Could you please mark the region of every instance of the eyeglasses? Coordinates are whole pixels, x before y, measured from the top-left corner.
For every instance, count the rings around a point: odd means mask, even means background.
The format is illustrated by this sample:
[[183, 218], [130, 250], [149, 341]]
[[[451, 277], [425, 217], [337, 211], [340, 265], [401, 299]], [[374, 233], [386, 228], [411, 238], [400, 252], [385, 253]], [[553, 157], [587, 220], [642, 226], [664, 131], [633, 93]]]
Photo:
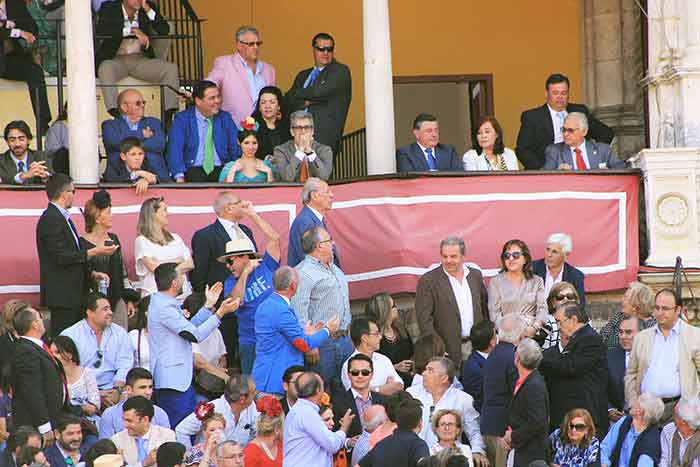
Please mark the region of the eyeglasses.
[[138, 107], [145, 106], [146, 102], [145, 100], [138, 100], [134, 102], [133, 101], [133, 105], [138, 106]]
[[331, 239], [326, 239], [328, 240], [323, 240], [319, 242], [319, 244], [328, 243], [333, 243], [333, 240]]
[[262, 41], [252, 41], [248, 42], [242, 41], [239, 40], [240, 43], [245, 45], [249, 47], [254, 47], [252, 46], [260, 47], [264, 44], [263, 43]]
[[655, 308], [656, 311], [662, 311], [667, 312], [675, 310], [677, 308], [674, 306], [662, 306], [656, 305]]
[[294, 130], [303, 131], [309, 131], [313, 130], [314, 126], [310, 125], [300, 125], [298, 126], [292, 126], [293, 131]]
[[517, 259], [524, 255], [523, 254], [523, 253], [519, 251], [514, 251], [516, 252], [506, 252], [502, 254], [502, 258], [505, 260], [509, 260], [510, 258], [515, 259]]
[[98, 349], [96, 355], [97, 353], [97, 359], [93, 365], [94, 368], [100, 368], [102, 364], [103, 356], [103, 355], [102, 351]]
[[372, 371], [368, 369], [364, 369], [362, 370], [349, 370], [349, 374], [356, 377], [360, 375], [360, 374], [363, 376], [369, 376], [372, 372]]
[[562, 127], [561, 130], [563, 134], [572, 133], [574, 133], [579, 129], [577, 128]]
[[570, 319], [572, 318], [570, 317], [565, 317], [562, 319], [556, 319], [555, 317], [555, 323], [556, 321], [557, 325], [562, 325], [560, 324]]
[[313, 48], [318, 51], [324, 53], [332, 53], [334, 50], [334, 46], [324, 47], [319, 47], [314, 45]]
[[439, 428], [448, 428], [457, 427], [457, 423], [453, 422], [440, 422], [438, 425]]
[[567, 294], [557, 294], [555, 298], [556, 298], [557, 301], [561, 301], [565, 299], [568, 300], [576, 300], [576, 298], [575, 294], [571, 293]]
[[581, 431], [585, 431], [587, 428], [586, 424], [570, 424], [569, 427], [570, 430]]

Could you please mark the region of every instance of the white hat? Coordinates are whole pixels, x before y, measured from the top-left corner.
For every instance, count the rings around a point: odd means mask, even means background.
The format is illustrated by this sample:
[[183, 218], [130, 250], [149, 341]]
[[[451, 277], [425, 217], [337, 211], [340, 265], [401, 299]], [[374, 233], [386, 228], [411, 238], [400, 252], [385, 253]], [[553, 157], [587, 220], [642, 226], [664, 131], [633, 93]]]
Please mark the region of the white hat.
[[120, 454], [105, 454], [96, 458], [93, 463], [94, 467], [122, 467], [124, 464], [124, 457]]
[[257, 253], [254, 244], [247, 238], [237, 238], [226, 243], [224, 255], [217, 258], [217, 262], [226, 263], [227, 258], [242, 255], [249, 255], [258, 258], [262, 256], [258, 253]]

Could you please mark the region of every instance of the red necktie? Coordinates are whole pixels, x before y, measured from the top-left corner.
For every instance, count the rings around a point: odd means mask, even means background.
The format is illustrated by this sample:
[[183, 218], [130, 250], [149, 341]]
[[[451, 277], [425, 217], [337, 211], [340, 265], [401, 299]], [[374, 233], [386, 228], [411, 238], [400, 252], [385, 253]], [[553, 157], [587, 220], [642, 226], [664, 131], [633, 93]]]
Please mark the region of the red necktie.
[[577, 147], [576, 149], [575, 147], [576, 161], [577, 169], [580, 170], [584, 170], [588, 168], [582, 154], [581, 150]]

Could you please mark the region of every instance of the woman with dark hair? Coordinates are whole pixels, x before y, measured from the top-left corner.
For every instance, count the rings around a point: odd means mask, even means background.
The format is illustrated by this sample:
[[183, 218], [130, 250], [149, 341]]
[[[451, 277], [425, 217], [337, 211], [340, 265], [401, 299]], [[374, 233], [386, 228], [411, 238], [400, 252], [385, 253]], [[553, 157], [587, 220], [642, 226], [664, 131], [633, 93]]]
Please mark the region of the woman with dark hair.
[[261, 125], [258, 131], [259, 145], [257, 156], [260, 159], [265, 159], [272, 156], [275, 147], [292, 139], [290, 128], [289, 117], [281, 90], [274, 86], [266, 86], [260, 90], [256, 108], [252, 115], [253, 119]]
[[[108, 297], [113, 313], [113, 322], [128, 330], [128, 318], [127, 307], [123, 297], [125, 290], [132, 287], [129, 281], [120, 247], [110, 256], [95, 256], [89, 259], [88, 268], [90, 272], [99, 272], [109, 277], [102, 283], [94, 284], [92, 290], [101, 292]], [[80, 239], [81, 248], [87, 250], [98, 246], [121, 245], [118, 236], [110, 231], [113, 225], [110, 194], [103, 189], [94, 193], [85, 205], [83, 212], [86, 233]]]
[[471, 149], [464, 154], [463, 159], [464, 171], [494, 171], [519, 170], [518, 161], [514, 152], [510, 149], [505, 147], [503, 141], [503, 131], [498, 121], [492, 116], [483, 116], [477, 124], [474, 139], [476, 145], [476, 149]]
[[118, 450], [114, 442], [109, 439], [101, 439], [94, 444], [86, 451], [77, 467], [81, 467], [81, 463], [86, 467], [94, 467], [94, 461], [102, 455], [111, 454], [118, 454]]
[[488, 300], [488, 306], [491, 321], [496, 322], [503, 316], [513, 313], [521, 314], [525, 319], [528, 326], [525, 333], [528, 338], [534, 336], [546, 320], [548, 315], [544, 292], [544, 285], [543, 280], [532, 273], [532, 258], [528, 247], [522, 240], [514, 239], [506, 242], [503, 246], [500, 257], [501, 267], [499, 274], [492, 278], [489, 285]]
[[132, 328], [128, 333], [134, 349], [134, 367], [150, 368], [150, 356], [148, 339], [147, 320], [147, 311], [150, 304], [150, 295], [141, 299], [138, 303], [136, 307], [135, 317]]
[[258, 132], [259, 124], [249, 116], [245, 121], [241, 122], [241, 128], [238, 132], [237, 138], [242, 150], [242, 154], [240, 158], [234, 161], [228, 162], [222, 169], [219, 179], [220, 182], [231, 183], [256, 183], [273, 182], [275, 178], [272, 165], [268, 160], [261, 160], [256, 157], [259, 147]]
[[[554, 315], [557, 307], [569, 303], [580, 304], [580, 298], [576, 289], [571, 283], [563, 281], [553, 285], [547, 298], [548, 316], [543, 326], [534, 338], [542, 347], [545, 350], [558, 344], [560, 339], [558, 327]], [[565, 346], [564, 341], [561, 345]]]
[[565, 416], [560, 426], [549, 437], [552, 447], [552, 463], [561, 467], [600, 467], [600, 444], [595, 435], [596, 429], [590, 413], [585, 409], [577, 408], [569, 411]]
[[392, 297], [388, 293], [382, 292], [371, 297], [365, 306], [365, 312], [368, 317], [376, 322], [382, 337], [380, 343], [379, 353], [389, 358], [404, 382], [404, 387], [410, 386], [412, 378], [413, 357], [413, 343], [404, 326], [401, 325], [399, 311]]

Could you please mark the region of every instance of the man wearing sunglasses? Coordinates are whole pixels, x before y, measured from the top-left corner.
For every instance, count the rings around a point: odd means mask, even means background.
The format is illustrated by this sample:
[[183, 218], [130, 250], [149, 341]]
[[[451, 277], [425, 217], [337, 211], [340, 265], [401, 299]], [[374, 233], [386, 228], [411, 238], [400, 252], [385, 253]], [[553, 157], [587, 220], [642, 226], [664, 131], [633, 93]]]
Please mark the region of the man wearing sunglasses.
[[315, 132], [317, 141], [330, 147], [335, 155], [338, 151], [338, 144], [342, 136], [351, 99], [351, 73], [347, 66], [335, 60], [334, 55], [335, 42], [330, 34], [321, 32], [315, 35], [311, 42], [314, 60], [314, 67], [303, 70], [297, 75], [291, 88], [285, 95], [292, 111], [305, 109], [311, 112], [316, 123]]
[[126, 381], [127, 374], [133, 365], [133, 347], [127, 332], [120, 326], [112, 323], [113, 314], [109, 300], [103, 294], [92, 292], [86, 298], [85, 318], [72, 326], [64, 330], [61, 334], [71, 338], [78, 349], [81, 365], [92, 370], [95, 374], [103, 408], [109, 407], [117, 403]]
[[246, 25], [239, 27], [235, 34], [235, 47], [237, 51], [236, 54], [217, 57], [214, 62], [213, 67], [206, 79], [217, 84], [220, 89], [222, 98], [222, 109], [231, 114], [234, 122], [238, 123], [253, 113], [260, 90], [267, 86], [274, 86], [276, 81], [275, 70], [273, 66], [259, 59], [261, 48], [263, 44], [258, 31], [255, 27]]
[[550, 145], [545, 149], [545, 157], [544, 170], [568, 170], [613, 169], [625, 168], [625, 162], [618, 159], [609, 144], [594, 141], [586, 137], [589, 131], [589, 122], [585, 114], [580, 112], [572, 112], [567, 115], [562, 126], [563, 142]]

